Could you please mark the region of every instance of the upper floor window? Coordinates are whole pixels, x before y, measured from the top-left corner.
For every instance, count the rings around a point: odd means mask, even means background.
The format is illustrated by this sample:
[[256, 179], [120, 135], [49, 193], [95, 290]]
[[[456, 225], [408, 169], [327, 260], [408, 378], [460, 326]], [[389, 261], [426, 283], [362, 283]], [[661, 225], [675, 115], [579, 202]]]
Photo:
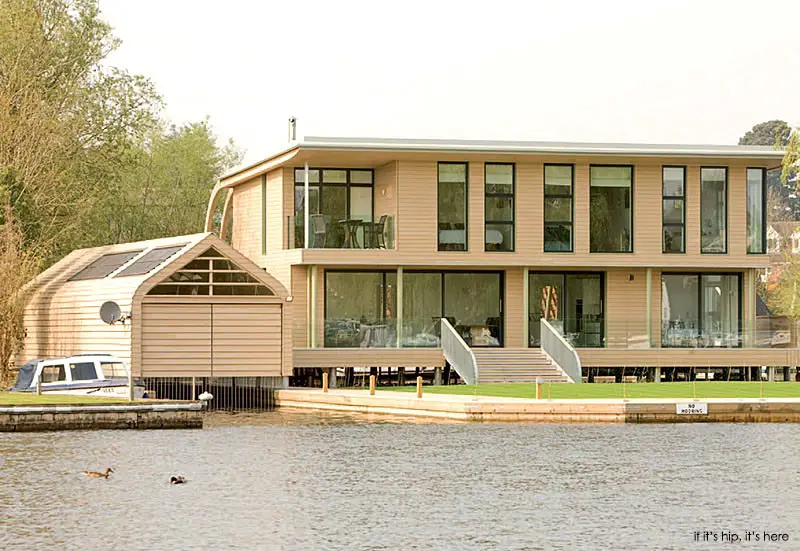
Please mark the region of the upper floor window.
[[685, 167], [670, 167], [664, 166], [662, 170], [662, 226], [663, 230], [662, 249], [663, 253], [685, 253], [685, 177], [686, 171]]
[[573, 204], [574, 170], [573, 165], [558, 165], [553, 164], [544, 166], [544, 252], [571, 252], [573, 248]]
[[701, 167], [700, 189], [701, 215], [701, 253], [727, 253], [727, 167]]
[[511, 163], [485, 163], [485, 251], [514, 251], [515, 224], [515, 165]]
[[628, 253], [633, 251], [633, 167], [629, 165], [617, 166], [596, 165], [590, 167], [590, 252]]
[[746, 194], [747, 218], [747, 253], [766, 253], [766, 247], [766, 170], [762, 168], [747, 168], [747, 190]]
[[467, 209], [468, 163], [439, 162], [438, 167], [438, 251], [466, 251], [468, 230]]
[[294, 231], [296, 247], [304, 247], [305, 239], [305, 201], [309, 203], [309, 248], [371, 248], [371, 225], [373, 218], [373, 187], [374, 175], [372, 169], [309, 169], [309, 197], [305, 198], [304, 169], [295, 169]]

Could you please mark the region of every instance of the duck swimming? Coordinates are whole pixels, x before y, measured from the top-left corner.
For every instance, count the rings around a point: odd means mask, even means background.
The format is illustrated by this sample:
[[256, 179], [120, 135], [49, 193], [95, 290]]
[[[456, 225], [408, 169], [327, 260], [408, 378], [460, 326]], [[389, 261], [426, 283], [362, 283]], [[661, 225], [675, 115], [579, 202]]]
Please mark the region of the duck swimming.
[[182, 476], [172, 476], [170, 479], [170, 484], [184, 484], [186, 481], [184, 477]]
[[99, 478], [103, 478], [108, 479], [110, 473], [114, 472], [112, 468], [107, 468], [104, 473], [91, 471], [83, 471], [82, 474], [88, 477]]

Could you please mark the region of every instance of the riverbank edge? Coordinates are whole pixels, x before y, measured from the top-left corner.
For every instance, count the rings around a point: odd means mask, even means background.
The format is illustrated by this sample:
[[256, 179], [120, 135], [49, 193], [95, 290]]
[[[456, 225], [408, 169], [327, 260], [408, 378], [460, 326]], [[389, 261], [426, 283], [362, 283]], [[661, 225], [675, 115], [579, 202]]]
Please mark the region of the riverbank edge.
[[[342, 390], [300, 389], [296, 388], [275, 391], [276, 407], [285, 408], [423, 417], [478, 422], [645, 423], [728, 422], [800, 423], [800, 398], [736, 399], [721, 398], [711, 399], [581, 399], [537, 400], [461, 395], [425, 395], [421, 398], [390, 392], [377, 392], [373, 397], [366, 391]], [[707, 404], [707, 414], [677, 414], [677, 403]]]
[[80, 405], [0, 406], [0, 432], [35, 432], [69, 430], [134, 429], [138, 430], [161, 429], [203, 429], [203, 408], [199, 402], [158, 402], [150, 404], [112, 404]]

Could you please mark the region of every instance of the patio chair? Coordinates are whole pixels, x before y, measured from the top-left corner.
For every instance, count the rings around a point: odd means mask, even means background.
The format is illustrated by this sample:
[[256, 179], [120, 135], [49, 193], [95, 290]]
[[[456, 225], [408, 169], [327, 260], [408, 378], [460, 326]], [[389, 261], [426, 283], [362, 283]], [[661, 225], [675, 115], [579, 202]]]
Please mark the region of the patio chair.
[[312, 248], [325, 248], [327, 236], [327, 225], [324, 218], [324, 215], [320, 214], [315, 214], [310, 216], [310, 223], [313, 234]]
[[389, 217], [388, 215], [381, 215], [378, 222], [370, 223], [364, 223], [368, 238], [368, 243], [370, 248], [380, 248], [384, 249], [387, 248], [384, 235], [386, 223]]

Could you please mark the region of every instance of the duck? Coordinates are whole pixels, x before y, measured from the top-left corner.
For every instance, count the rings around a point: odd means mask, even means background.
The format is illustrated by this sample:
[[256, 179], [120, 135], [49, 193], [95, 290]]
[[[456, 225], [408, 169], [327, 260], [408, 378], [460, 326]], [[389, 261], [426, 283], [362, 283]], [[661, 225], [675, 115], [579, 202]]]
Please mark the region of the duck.
[[104, 473], [91, 471], [83, 471], [82, 474], [88, 477], [97, 478], [102, 478], [109, 479], [109, 474], [114, 472], [112, 468], [108, 467]]
[[182, 476], [172, 476], [170, 479], [170, 484], [184, 484], [186, 481], [184, 477]]

